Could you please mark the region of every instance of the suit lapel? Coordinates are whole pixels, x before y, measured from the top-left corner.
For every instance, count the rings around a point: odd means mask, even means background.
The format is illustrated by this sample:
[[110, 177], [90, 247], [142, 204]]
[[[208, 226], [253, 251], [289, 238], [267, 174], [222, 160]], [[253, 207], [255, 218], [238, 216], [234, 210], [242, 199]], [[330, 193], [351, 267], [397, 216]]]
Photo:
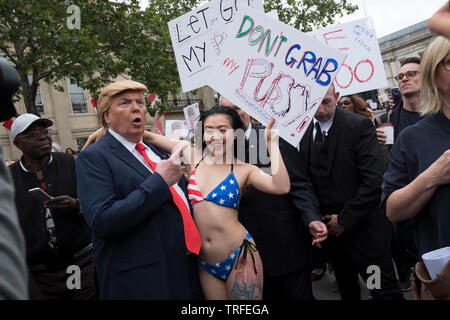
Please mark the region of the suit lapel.
[[309, 165], [310, 150], [312, 139], [312, 134], [314, 126], [314, 121], [311, 121], [303, 137], [302, 138], [300, 145], [300, 151], [302, 155], [304, 162], [305, 165]]
[[108, 132], [104, 136], [113, 154], [122, 161], [128, 166], [139, 173], [145, 178], [149, 177], [152, 173], [131, 153], [116, 139]]
[[333, 123], [329, 131], [327, 136], [328, 138], [328, 169], [327, 174], [330, 175], [333, 161], [334, 161], [334, 158], [336, 150], [337, 143], [339, 139], [340, 134], [339, 134], [342, 122], [342, 110], [340, 110], [337, 106], [336, 108], [335, 114], [334, 116]]

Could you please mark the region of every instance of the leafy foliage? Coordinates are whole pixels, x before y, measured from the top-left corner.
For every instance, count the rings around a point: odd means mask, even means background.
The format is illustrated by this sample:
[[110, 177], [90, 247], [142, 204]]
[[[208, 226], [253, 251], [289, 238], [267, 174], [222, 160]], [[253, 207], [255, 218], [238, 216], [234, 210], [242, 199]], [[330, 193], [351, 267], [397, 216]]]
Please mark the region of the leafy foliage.
[[[156, 109], [148, 107], [150, 115], [160, 114], [168, 108], [164, 103], [169, 93], [176, 93], [180, 85], [177, 67], [171, 43], [167, 22], [191, 10], [204, 1], [194, 0], [150, 0], [147, 10], [140, 9], [138, 0], [130, 0], [113, 2], [109, 0], [75, 0], [71, 1], [53, 0], [0, 0], [0, 54], [12, 62], [21, 76], [21, 92], [28, 112], [36, 113], [35, 99], [39, 81], [43, 80], [51, 84], [58, 90], [64, 90], [57, 82], [66, 77], [91, 93], [95, 98], [104, 85], [120, 75], [124, 75], [147, 85], [150, 91], [156, 93], [162, 102]], [[265, 10], [278, 9], [280, 20], [304, 31], [333, 23], [336, 17], [357, 9], [345, 0], [313, 0], [293, 1], [265, 0]], [[73, 4], [80, 8], [81, 22], [79, 29], [69, 29], [67, 23], [72, 14], [66, 10]], [[32, 82], [28, 81], [28, 74], [32, 74]]]
[[266, 12], [276, 9], [278, 13], [280, 21], [290, 25], [304, 32], [311, 31], [335, 23], [336, 19], [343, 16], [345, 14], [349, 14], [354, 12], [358, 9], [358, 5], [353, 5], [347, 0], [288, 0], [284, 1], [276, 0], [265, 0], [264, 5]]
[[[197, 4], [198, 0], [152, 0], [148, 9], [144, 11], [140, 9], [138, 0], [130, 0], [118, 2], [112, 2], [108, 0], [74, 1], [48, 0], [0, 0], [0, 53], [13, 63], [21, 76], [21, 92], [28, 112], [37, 113], [34, 102], [39, 79], [52, 84], [58, 91], [64, 89], [57, 84], [59, 80], [66, 77], [83, 88], [89, 90], [94, 97], [98, 95], [100, 88], [120, 75], [126, 75], [147, 85], [150, 91], [157, 93], [163, 99], [171, 92], [176, 92], [180, 85], [174, 56], [172, 50], [167, 22], [187, 11]], [[80, 8], [81, 22], [79, 29], [69, 29], [67, 23], [72, 14], [67, 9], [72, 3]], [[28, 74], [32, 74], [32, 82], [28, 82]]]

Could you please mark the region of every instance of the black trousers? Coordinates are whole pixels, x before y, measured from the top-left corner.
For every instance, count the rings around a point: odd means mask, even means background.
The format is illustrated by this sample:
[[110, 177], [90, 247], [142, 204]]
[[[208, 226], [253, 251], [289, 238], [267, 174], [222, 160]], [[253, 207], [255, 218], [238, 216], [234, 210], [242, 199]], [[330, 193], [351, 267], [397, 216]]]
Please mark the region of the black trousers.
[[311, 274], [310, 276], [311, 268], [306, 268], [288, 274], [274, 277], [264, 273], [264, 277], [263, 300], [280, 300], [284, 301], [289, 300], [315, 300], [312, 291]]
[[392, 254], [399, 276], [400, 281], [408, 281], [411, 267], [415, 266], [416, 262], [420, 261], [417, 247], [414, 241], [414, 232], [413, 219], [406, 220], [396, 223], [395, 230], [391, 246], [392, 250]]
[[95, 279], [95, 272], [92, 254], [88, 253], [81, 257], [80, 257], [73, 261], [73, 265], [79, 266], [81, 272], [80, 277], [80, 289], [75, 288], [70, 289], [67, 282], [72, 273], [67, 273], [69, 266], [55, 270], [47, 270], [31, 271], [32, 277], [40, 292], [40, 299], [51, 300], [96, 300]]
[[[396, 278], [392, 259], [390, 251], [380, 257], [372, 258], [355, 252], [355, 250], [350, 250], [346, 247], [345, 242], [341, 237], [328, 237], [328, 253], [330, 261], [333, 267], [340, 294], [342, 300], [361, 300], [361, 295], [358, 274], [363, 278], [365, 285], [373, 284], [372, 279], [373, 271], [368, 270], [369, 265], [379, 267], [380, 273], [380, 289], [372, 289], [368, 285], [373, 299], [378, 300], [398, 300], [403, 299], [403, 295], [399, 287], [398, 281]], [[371, 277], [370, 281], [368, 282], [369, 277]]]

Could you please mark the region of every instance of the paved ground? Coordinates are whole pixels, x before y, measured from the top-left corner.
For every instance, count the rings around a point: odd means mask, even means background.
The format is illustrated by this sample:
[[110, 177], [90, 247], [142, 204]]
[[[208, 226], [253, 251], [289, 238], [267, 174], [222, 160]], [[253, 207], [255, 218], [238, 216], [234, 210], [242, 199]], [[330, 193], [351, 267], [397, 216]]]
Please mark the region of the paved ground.
[[[340, 294], [331, 291], [331, 286], [335, 279], [334, 274], [330, 274], [328, 270], [324, 276], [321, 280], [313, 282], [313, 294], [317, 300], [340, 300]], [[362, 300], [368, 300], [370, 295], [369, 291], [365, 285], [365, 284], [360, 277], [360, 281]], [[404, 298], [408, 300], [413, 300], [411, 291], [404, 293]]]

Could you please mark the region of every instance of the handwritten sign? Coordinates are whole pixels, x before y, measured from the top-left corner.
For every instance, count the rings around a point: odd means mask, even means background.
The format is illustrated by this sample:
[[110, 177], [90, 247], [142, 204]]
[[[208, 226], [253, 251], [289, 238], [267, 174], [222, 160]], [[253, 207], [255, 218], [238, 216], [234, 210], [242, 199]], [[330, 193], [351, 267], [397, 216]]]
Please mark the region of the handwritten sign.
[[220, 57], [212, 71], [208, 82], [211, 87], [230, 100], [261, 123], [266, 124], [274, 117], [276, 121], [275, 125], [280, 131], [280, 136], [293, 145], [298, 145], [309, 124], [345, 58], [346, 54], [328, 46], [285, 24], [270, 18], [263, 14], [253, 10], [248, 9], [238, 15], [228, 31], [230, 35], [225, 44]]
[[183, 108], [184, 115], [186, 120], [187, 127], [189, 131], [190, 136], [193, 136], [194, 130], [195, 132], [195, 127], [197, 123], [200, 118], [200, 112], [199, 108], [198, 103], [196, 103]]
[[189, 136], [188, 127], [187, 129], [186, 121], [182, 120], [166, 120], [165, 123], [165, 128], [166, 136], [174, 139], [178, 139], [180, 140]]
[[177, 64], [183, 92], [187, 92], [199, 88], [207, 84], [206, 81], [211, 68], [220, 54], [222, 46], [227, 37], [226, 29], [225, 25], [231, 23], [238, 12], [248, 7], [263, 11], [263, 5], [262, 0], [214, 0], [191, 11], [169, 22], [168, 24]]
[[330, 46], [348, 54], [347, 58], [335, 80], [336, 89], [341, 95], [348, 95], [380, 88], [388, 87], [380, 50], [374, 27], [371, 18], [365, 18], [359, 20], [335, 26], [325, 28], [308, 34]]

